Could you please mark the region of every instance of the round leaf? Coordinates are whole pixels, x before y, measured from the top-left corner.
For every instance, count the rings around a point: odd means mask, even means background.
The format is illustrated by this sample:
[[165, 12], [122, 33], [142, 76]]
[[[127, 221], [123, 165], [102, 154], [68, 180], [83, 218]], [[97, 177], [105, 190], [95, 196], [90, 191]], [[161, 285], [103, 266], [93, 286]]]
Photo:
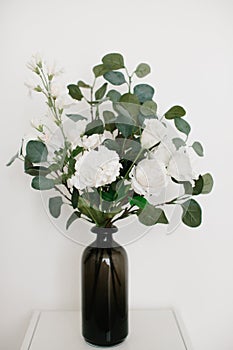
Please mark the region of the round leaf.
[[207, 173], [203, 175], [202, 174], [203, 183], [202, 194], [207, 194], [211, 192], [212, 190], [214, 181], [212, 176], [210, 175], [212, 174]]
[[96, 120], [91, 121], [93, 122], [88, 123], [86, 127], [85, 134], [89, 136], [93, 134], [102, 134], [104, 131], [104, 127], [103, 123], [100, 119], [96, 119]]
[[62, 197], [60, 196], [55, 196], [57, 197], [50, 198], [49, 201], [49, 209], [50, 213], [54, 218], [58, 218], [60, 216], [61, 212], [61, 207], [63, 203]]
[[112, 84], [117, 86], [120, 85], [124, 84], [126, 81], [124, 76], [123, 73], [120, 72], [110, 71], [104, 74], [105, 81], [106, 80]]
[[157, 104], [153, 101], [147, 101], [145, 102], [144, 102], [140, 109], [140, 111], [143, 115], [148, 117], [149, 116], [156, 116], [157, 108]]
[[103, 64], [106, 69], [113, 70], [117, 70], [123, 68], [124, 68], [124, 60], [122, 55], [118, 53], [112, 53], [105, 55], [102, 59]]
[[174, 121], [176, 128], [181, 132], [187, 135], [188, 136], [191, 130], [191, 128], [189, 124], [183, 119], [179, 118], [175, 118]]
[[68, 229], [71, 224], [76, 220], [81, 217], [81, 213], [78, 211], [74, 211], [76, 212], [73, 212], [67, 221], [66, 225], [66, 229]]
[[99, 65], [98, 65], [94, 67], [93, 68], [93, 72], [96, 78], [103, 75], [104, 74], [108, 71], [110, 70], [108, 69], [102, 64], [101, 64]]
[[145, 225], [148, 226], [152, 226], [158, 223], [162, 223], [167, 224], [168, 222], [168, 221], [165, 214], [163, 210], [159, 208], [155, 208], [153, 205], [149, 204], [147, 204], [143, 210], [139, 213], [138, 217], [140, 222]]
[[204, 151], [202, 145], [201, 146], [200, 142], [197, 142], [197, 141], [193, 143], [192, 147], [193, 149], [196, 153], [198, 155], [201, 157], [204, 156]]
[[29, 160], [33, 163], [38, 163], [47, 161], [48, 151], [46, 145], [42, 142], [38, 140], [32, 140], [28, 142], [26, 148], [26, 155]]
[[169, 109], [170, 110], [165, 113], [165, 118], [168, 119], [173, 119], [183, 117], [186, 113], [186, 112], [183, 107], [179, 106], [173, 106], [173, 107]]
[[180, 147], [181, 147], [186, 145], [185, 141], [180, 138], [173, 138], [172, 141], [176, 148], [177, 151]]
[[138, 98], [140, 102], [140, 103], [144, 103], [145, 101], [152, 100], [154, 93], [154, 88], [149, 85], [145, 84], [139, 84], [134, 87], [134, 93]]
[[77, 85], [73, 84], [68, 85], [67, 87], [69, 91], [69, 95], [74, 99], [81, 101], [81, 100], [83, 96], [80, 89]]
[[114, 90], [110, 90], [109, 92], [108, 90], [107, 97], [113, 102], [118, 102], [120, 100], [121, 96], [121, 95], [118, 91]]
[[123, 95], [122, 95], [120, 99], [120, 102], [122, 102], [134, 104], [139, 104], [139, 100], [137, 96], [135, 94], [127, 93]]
[[135, 73], [137, 77], [142, 78], [149, 74], [151, 70], [149, 65], [145, 63], [142, 63], [138, 65], [136, 69]]
[[200, 205], [194, 200], [192, 199], [190, 199], [183, 203], [182, 204], [183, 213], [182, 216], [182, 222], [186, 225], [190, 227], [197, 227], [201, 224], [202, 218], [202, 213]]
[[43, 176], [37, 176], [32, 179], [31, 187], [37, 190], [49, 190], [53, 188], [55, 184], [53, 179], [49, 179]]

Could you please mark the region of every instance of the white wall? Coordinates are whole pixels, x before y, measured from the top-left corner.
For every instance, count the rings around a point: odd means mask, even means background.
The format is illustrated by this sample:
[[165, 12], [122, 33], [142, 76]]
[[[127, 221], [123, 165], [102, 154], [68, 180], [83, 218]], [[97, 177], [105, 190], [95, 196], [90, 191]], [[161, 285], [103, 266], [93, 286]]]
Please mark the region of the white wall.
[[49, 60], [55, 59], [66, 68], [66, 76], [68, 83], [79, 78], [90, 79], [90, 69], [106, 52], [119, 51], [126, 56], [128, 65], [132, 68], [141, 61], [148, 61], [154, 69], [148, 80], [158, 88], [157, 101], [163, 111], [175, 103], [186, 106], [194, 137], [204, 143], [206, 156], [203, 168], [212, 172], [215, 179], [214, 193], [201, 199], [204, 215], [202, 226], [194, 231], [181, 225], [174, 234], [167, 236], [164, 227], [155, 227], [145, 237], [128, 247], [131, 270], [131, 307], [175, 306], [179, 310], [187, 328], [195, 350], [229, 350], [233, 348], [233, 256], [232, 252], [233, 240], [231, 220], [232, 210], [232, 112], [232, 66], [233, 4], [231, 0], [123, 1], [39, 0], [1, 0], [0, 9], [1, 62], [0, 67], [1, 111], [1, 203], [0, 268], [1, 272], [0, 305], [0, 350], [17, 350], [23, 338], [32, 310], [36, 308], [78, 308], [80, 304], [80, 279], [79, 264], [82, 247], [74, 244], [59, 234], [48, 218], [42, 204], [40, 195], [29, 188], [29, 179], [23, 175], [22, 164], [18, 162], [11, 168], [6, 168], [5, 163], [17, 148], [21, 137], [29, 127], [29, 121], [44, 112], [44, 106], [40, 98], [29, 99], [23, 82], [30, 74], [24, 66], [32, 54], [39, 51]]

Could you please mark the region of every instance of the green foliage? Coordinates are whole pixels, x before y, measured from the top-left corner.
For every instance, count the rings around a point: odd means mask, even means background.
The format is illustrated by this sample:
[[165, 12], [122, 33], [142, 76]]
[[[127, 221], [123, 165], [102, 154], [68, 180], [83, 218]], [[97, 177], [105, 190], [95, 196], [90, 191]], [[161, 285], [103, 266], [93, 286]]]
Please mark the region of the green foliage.
[[154, 93], [154, 88], [149, 85], [145, 84], [139, 84], [134, 87], [134, 93], [138, 98], [140, 102], [141, 103], [145, 103], [143, 102], [148, 101], [152, 100]]
[[151, 116], [155, 117], [156, 115], [157, 109], [157, 105], [154, 101], [150, 100], [152, 101], [145, 101], [141, 107], [140, 106], [140, 111], [143, 115], [147, 117]]
[[138, 97], [134, 94], [128, 93], [126, 93], [122, 95], [119, 101], [122, 102], [132, 104], [138, 104], [140, 103]]
[[180, 147], [181, 147], [186, 145], [185, 141], [180, 138], [173, 138], [172, 141], [176, 148], [177, 151]]
[[117, 70], [123, 68], [124, 68], [124, 60], [122, 55], [118, 53], [112, 53], [105, 55], [102, 59], [102, 60], [104, 67], [110, 71], [111, 70]]
[[53, 188], [54, 188], [55, 183], [53, 179], [50, 179], [43, 176], [37, 176], [32, 179], [31, 187], [37, 190], [49, 190]]
[[154, 206], [150, 204], [147, 204], [144, 208], [144, 209], [140, 211], [138, 217], [140, 222], [143, 224], [147, 226], [152, 226], [159, 223], [164, 224], [168, 224], [168, 221], [166, 216], [163, 210]]
[[147, 204], [148, 206], [148, 203], [146, 199], [147, 198], [145, 198], [142, 196], [134, 196], [130, 201], [130, 205], [132, 206], [136, 206], [141, 209], [144, 209]]
[[182, 222], [186, 225], [190, 227], [197, 227], [201, 224], [202, 218], [202, 211], [200, 206], [194, 199], [190, 199], [182, 203], [183, 214], [182, 215]]
[[69, 94], [72, 98], [77, 100], [80, 101], [82, 100], [83, 96], [81, 91], [79, 87], [77, 86], [79, 85], [71, 84], [67, 86], [69, 93]]
[[11, 166], [9, 165], [13, 164], [14, 161], [19, 157], [19, 153], [17, 152], [10, 160], [6, 165], [7, 166]]
[[142, 78], [148, 75], [151, 71], [151, 70], [149, 65], [145, 63], [142, 63], [138, 65], [135, 71], [136, 76], [140, 78]]
[[101, 100], [103, 98], [105, 94], [107, 89], [107, 85], [109, 84], [105, 83], [95, 92], [95, 96], [96, 100]]
[[98, 65], [93, 68], [93, 72], [96, 78], [101, 76], [105, 74], [105, 73], [109, 71], [108, 67], [107, 69], [103, 64], [99, 64], [101, 65]]
[[188, 136], [191, 130], [191, 128], [189, 124], [183, 119], [176, 117], [175, 119], [174, 117], [174, 122], [177, 129], [181, 132], [187, 135]]
[[125, 77], [124, 77], [123, 73], [119, 72], [111, 71], [108, 72], [104, 74], [104, 79], [111, 83], [112, 84], [118, 86], [123, 84], [126, 83]]
[[77, 84], [78, 86], [78, 87], [90, 89], [92, 87], [88, 84], [87, 84], [84, 82], [80, 80], [79, 80]]
[[120, 100], [121, 96], [121, 95], [118, 91], [114, 90], [110, 90], [110, 92], [109, 90], [106, 96], [113, 102], [118, 102]]
[[85, 132], [86, 135], [89, 136], [93, 134], [102, 134], [104, 131], [104, 126], [103, 122], [99, 119], [96, 119], [87, 124]]
[[214, 182], [213, 180], [213, 176], [212, 178], [211, 174], [207, 173], [202, 176], [203, 182], [202, 194], [207, 194], [211, 192], [213, 187]]
[[186, 113], [186, 112], [183, 107], [179, 106], [174, 106], [168, 110], [165, 114], [165, 118], [170, 120], [171, 119], [179, 118], [184, 116]]
[[81, 120], [87, 120], [87, 119], [86, 117], [79, 114], [66, 114], [66, 116], [70, 119], [75, 122], [77, 122]]
[[195, 141], [192, 145], [193, 150], [195, 151], [198, 156], [203, 157], [204, 155], [204, 151], [202, 146], [201, 143], [196, 141], [196, 143]]
[[61, 212], [61, 208], [63, 204], [63, 201], [61, 196], [57, 196], [49, 199], [49, 209], [50, 213], [54, 218], [58, 218], [60, 216]]
[[116, 118], [113, 112], [109, 111], [104, 111], [103, 114], [103, 116], [105, 124], [105, 129], [108, 131], [113, 132], [116, 128], [115, 124]]
[[32, 140], [28, 142], [26, 148], [26, 155], [29, 160], [33, 163], [38, 163], [47, 161], [48, 151], [46, 146], [43, 142], [36, 140]]
[[74, 187], [73, 186], [73, 190], [71, 198], [72, 207], [75, 209], [76, 209], [78, 205], [79, 195], [79, 191]]
[[68, 230], [68, 229], [73, 222], [81, 217], [81, 213], [78, 211], [74, 211], [71, 215], [67, 221], [66, 226], [66, 230]]

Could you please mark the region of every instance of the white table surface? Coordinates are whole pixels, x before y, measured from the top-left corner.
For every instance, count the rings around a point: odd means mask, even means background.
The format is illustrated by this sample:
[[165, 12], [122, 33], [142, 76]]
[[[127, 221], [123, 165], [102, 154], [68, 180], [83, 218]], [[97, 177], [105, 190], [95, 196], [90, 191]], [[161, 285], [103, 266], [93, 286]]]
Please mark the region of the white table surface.
[[[142, 350], [146, 347], [146, 350], [191, 350], [191, 346], [182, 322], [171, 309], [157, 309], [155, 310], [136, 310], [130, 311], [129, 324], [129, 335], [124, 342], [114, 347], [120, 350]], [[78, 311], [59, 311], [35, 311], [30, 323], [22, 345], [21, 350], [89, 350], [93, 348], [84, 341], [81, 335], [81, 313]]]

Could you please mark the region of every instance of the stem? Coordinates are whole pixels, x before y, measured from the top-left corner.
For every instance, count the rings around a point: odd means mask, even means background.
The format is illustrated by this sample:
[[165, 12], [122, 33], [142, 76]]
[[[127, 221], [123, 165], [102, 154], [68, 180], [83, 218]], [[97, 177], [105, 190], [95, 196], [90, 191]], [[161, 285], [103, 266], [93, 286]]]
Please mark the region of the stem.
[[57, 191], [63, 196], [70, 202], [71, 202], [71, 199], [67, 196], [56, 186], [54, 186], [54, 189]]

